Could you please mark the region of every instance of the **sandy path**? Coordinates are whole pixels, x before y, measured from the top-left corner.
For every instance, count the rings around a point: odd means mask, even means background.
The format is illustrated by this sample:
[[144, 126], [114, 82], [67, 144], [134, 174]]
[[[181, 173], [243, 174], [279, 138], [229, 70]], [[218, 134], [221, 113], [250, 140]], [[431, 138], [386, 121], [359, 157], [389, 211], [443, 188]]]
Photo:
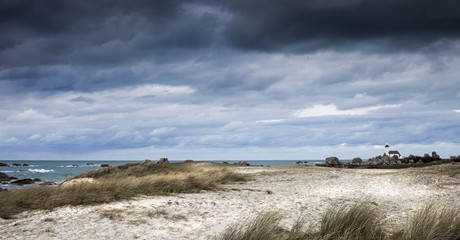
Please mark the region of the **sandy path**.
[[242, 184], [226, 185], [222, 191], [193, 194], [180, 194], [172, 196], [143, 197], [132, 200], [87, 207], [62, 207], [51, 212], [37, 211], [20, 214], [17, 219], [7, 220], [0, 219], [0, 239], [174, 239], [209, 239], [221, 232], [230, 224], [237, 223], [264, 211], [279, 211], [283, 216], [283, 225], [287, 228], [301, 215], [306, 216], [309, 222], [316, 224], [327, 208], [336, 203], [347, 203], [368, 198], [386, 213], [387, 227], [397, 227], [405, 222], [406, 216], [428, 202], [434, 201], [459, 207], [455, 200], [460, 198], [460, 177], [437, 174], [437, 168], [449, 168], [450, 164], [444, 166], [419, 169], [387, 170], [363, 169], [335, 169], [299, 166], [279, 167], [239, 167], [237, 171], [255, 175], [253, 180]]

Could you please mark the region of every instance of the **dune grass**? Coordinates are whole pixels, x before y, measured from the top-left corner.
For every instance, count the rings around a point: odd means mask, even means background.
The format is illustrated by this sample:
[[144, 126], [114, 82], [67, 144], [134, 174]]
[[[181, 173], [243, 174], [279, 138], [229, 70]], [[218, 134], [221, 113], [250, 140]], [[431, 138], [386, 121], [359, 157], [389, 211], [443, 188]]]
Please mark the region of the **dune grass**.
[[452, 208], [441, 208], [433, 204], [429, 204], [417, 212], [413, 217], [409, 219], [405, 228], [395, 233], [393, 239], [410, 240], [456, 240], [460, 239], [460, 210]]
[[96, 181], [91, 183], [82, 183], [70, 185], [48, 186], [41, 186], [29, 187], [10, 191], [0, 192], [0, 217], [5, 218], [10, 218], [23, 211], [40, 209], [51, 210], [57, 207], [68, 205], [84, 205], [105, 203], [130, 198], [141, 195], [162, 195], [174, 193], [192, 193], [199, 192], [203, 190], [212, 190], [217, 189], [219, 184], [247, 180], [247, 176], [232, 171], [227, 168], [216, 165], [196, 163], [191, 164], [177, 163], [164, 164], [144, 163], [130, 163], [128, 164], [99, 169], [78, 175], [74, 178], [82, 178], [87, 177], [96, 179]]
[[326, 212], [322, 218], [318, 235], [323, 239], [384, 239], [385, 235], [382, 226], [382, 215], [377, 208], [368, 202], [359, 202], [349, 206], [345, 205], [339, 206], [340, 205], [334, 206], [328, 210]]
[[306, 226], [302, 218], [294, 223], [290, 230], [283, 229], [280, 225], [281, 216], [276, 213], [263, 213], [254, 218], [250, 221], [245, 223], [240, 223], [229, 227], [221, 234], [215, 237], [219, 240], [263, 240], [267, 239], [288, 240], [363, 240], [371, 239], [392, 240], [456, 240], [460, 239], [460, 216], [459, 211], [451, 208], [444, 208], [431, 204], [419, 211], [407, 221], [407, 225], [400, 230], [395, 232], [385, 229], [382, 219], [383, 215], [377, 208], [368, 202], [364, 201], [350, 205], [334, 206], [327, 210], [323, 216], [318, 227], [312, 225]]

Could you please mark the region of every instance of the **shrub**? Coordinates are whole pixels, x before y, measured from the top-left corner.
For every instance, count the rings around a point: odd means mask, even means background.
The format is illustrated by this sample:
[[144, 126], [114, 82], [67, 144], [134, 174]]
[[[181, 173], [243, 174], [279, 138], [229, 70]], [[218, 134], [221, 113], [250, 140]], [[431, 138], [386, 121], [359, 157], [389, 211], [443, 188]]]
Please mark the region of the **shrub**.
[[12, 191], [0, 192], [0, 217], [5, 218], [10, 218], [15, 214], [19, 213], [26, 210], [45, 209], [51, 209], [62, 206], [69, 205], [78, 205], [97, 204], [126, 199], [140, 195], [163, 195], [173, 193], [191, 193], [198, 192], [202, 190], [209, 190], [216, 189], [218, 184], [222, 184], [237, 181], [245, 181], [248, 177], [222, 167], [210, 166], [202, 164], [184, 164], [176, 163], [159, 165], [150, 163], [138, 164], [129, 163], [128, 164], [112, 167], [103, 168], [82, 174], [76, 177], [92, 177], [97, 178], [97, 182], [93, 183], [82, 183], [70, 185], [48, 186], [39, 186], [13, 190]]

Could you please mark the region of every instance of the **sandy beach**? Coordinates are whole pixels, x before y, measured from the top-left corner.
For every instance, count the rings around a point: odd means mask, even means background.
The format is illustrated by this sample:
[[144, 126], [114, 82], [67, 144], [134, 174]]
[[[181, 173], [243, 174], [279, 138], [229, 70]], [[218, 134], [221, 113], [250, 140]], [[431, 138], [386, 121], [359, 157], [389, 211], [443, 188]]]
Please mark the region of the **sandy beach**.
[[316, 224], [322, 215], [331, 205], [352, 203], [362, 200], [370, 201], [384, 212], [387, 229], [395, 229], [404, 224], [408, 216], [429, 202], [460, 208], [460, 175], [451, 173], [452, 169], [458, 169], [460, 163], [454, 163], [421, 168], [395, 169], [344, 169], [303, 166], [259, 167], [234, 167], [235, 171], [251, 175], [251, 180], [243, 183], [223, 185], [221, 190], [189, 194], [177, 194], [168, 196], [139, 197], [129, 200], [91, 206], [63, 207], [50, 211], [36, 211], [20, 213], [15, 219], [0, 219], [0, 239], [158, 239], [211, 239], [223, 231], [229, 225], [242, 222], [262, 212], [273, 211], [279, 212], [283, 217], [281, 224], [286, 228], [290, 228], [294, 221], [301, 216], [306, 216], [307, 223]]

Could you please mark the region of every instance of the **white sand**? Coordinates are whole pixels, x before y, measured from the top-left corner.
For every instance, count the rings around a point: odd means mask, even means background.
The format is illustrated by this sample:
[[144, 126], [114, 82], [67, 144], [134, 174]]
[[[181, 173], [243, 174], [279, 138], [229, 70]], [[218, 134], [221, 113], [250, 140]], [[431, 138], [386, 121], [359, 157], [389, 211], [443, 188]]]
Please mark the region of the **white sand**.
[[44, 211], [36, 211], [19, 214], [16, 219], [8, 220], [0, 219], [0, 239], [172, 239], [209, 239], [223, 231], [229, 225], [241, 222], [263, 211], [276, 211], [282, 214], [284, 227], [289, 228], [299, 216], [306, 216], [309, 223], [316, 223], [327, 208], [336, 203], [350, 203], [365, 199], [372, 201], [385, 213], [388, 228], [396, 228], [404, 223], [408, 215], [431, 201], [459, 207], [460, 191], [460, 180], [458, 176], [454, 177], [436, 174], [437, 168], [448, 168], [448, 165], [423, 169], [383, 170], [361, 169], [335, 169], [299, 166], [279, 167], [238, 167], [237, 171], [255, 175], [253, 180], [242, 184], [225, 185], [222, 191], [193, 194], [179, 194], [172, 196], [142, 197], [132, 200], [94, 206], [63, 207], [50, 212]]

